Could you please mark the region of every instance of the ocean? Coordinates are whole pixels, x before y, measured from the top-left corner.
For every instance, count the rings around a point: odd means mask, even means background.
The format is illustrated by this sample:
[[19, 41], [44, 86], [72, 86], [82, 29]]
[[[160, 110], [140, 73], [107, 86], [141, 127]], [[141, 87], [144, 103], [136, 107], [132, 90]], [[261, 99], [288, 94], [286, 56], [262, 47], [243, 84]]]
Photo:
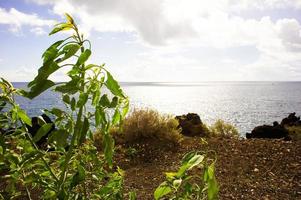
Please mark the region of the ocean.
[[[301, 116], [301, 82], [200, 82], [196, 83], [156, 82], [123, 82], [121, 85], [125, 93], [129, 96], [131, 109], [138, 108], [150, 108], [158, 110], [161, 113], [176, 115], [180, 115], [190, 113], [196, 113], [200, 115], [202, 121], [208, 124], [214, 123], [217, 119], [221, 119], [232, 124], [237, 127], [241, 135], [244, 136], [246, 132], [249, 132], [256, 126], [264, 124], [271, 124], [275, 121], [280, 121], [290, 113], [295, 112]], [[45, 107], [47, 110], [53, 106], [64, 108], [64, 104], [61, 102], [60, 95], [50, 90], [49, 90], [31, 101], [21, 97], [15, 99], [20, 105], [31, 116], [40, 115]], [[16, 88], [25, 88], [28, 83], [13, 83]]]

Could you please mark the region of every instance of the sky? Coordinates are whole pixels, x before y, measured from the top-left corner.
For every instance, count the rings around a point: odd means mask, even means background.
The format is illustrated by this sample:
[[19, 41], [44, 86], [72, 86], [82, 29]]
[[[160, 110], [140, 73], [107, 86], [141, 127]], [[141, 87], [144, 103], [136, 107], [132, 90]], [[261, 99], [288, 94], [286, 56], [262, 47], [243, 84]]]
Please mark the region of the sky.
[[[41, 56], [45, 49], [56, 40], [67, 37], [64, 33], [53, 36], [47, 36], [55, 23], [64, 21], [64, 13], [67, 12], [73, 16], [83, 33], [92, 43], [92, 54], [89, 63], [100, 64], [105, 63], [107, 67], [119, 81], [150, 82], [190, 82], [213, 81], [301, 81], [301, 0], [212, 0], [208, 1], [194, 0], [0, 0], [0, 76], [12, 81], [32, 81], [42, 63]], [[65, 73], [66, 69], [62, 69], [50, 78], [55, 81], [63, 81], [67, 80]]]

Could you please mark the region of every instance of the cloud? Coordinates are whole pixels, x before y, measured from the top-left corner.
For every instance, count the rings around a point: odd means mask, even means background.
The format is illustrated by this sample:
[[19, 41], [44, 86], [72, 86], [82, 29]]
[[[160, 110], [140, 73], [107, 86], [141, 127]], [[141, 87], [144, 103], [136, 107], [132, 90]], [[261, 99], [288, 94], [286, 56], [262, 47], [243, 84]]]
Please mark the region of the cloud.
[[10, 31], [17, 34], [21, 32], [21, 30], [22, 26], [26, 26], [33, 27], [31, 30], [38, 34], [38, 35], [43, 33], [44, 32], [42, 28], [42, 27], [49, 26], [53, 25], [56, 22], [52, 20], [41, 19], [37, 14], [28, 14], [21, 12], [14, 8], [10, 8], [9, 10], [3, 9], [5, 8], [0, 8], [0, 24], [9, 25], [9, 31]]
[[[287, 68], [299, 73], [301, 64], [300, 56], [301, 48], [301, 28], [300, 23], [297, 19], [291, 18], [281, 18], [273, 19], [269, 16], [264, 16], [260, 18], [244, 17], [240, 14], [246, 11], [251, 11], [255, 16], [257, 11], [264, 13], [269, 13], [261, 11], [279, 10], [289, 12], [289, 10], [301, 10], [301, 0], [213, 0], [209, 1], [189, 0], [130, 0], [126, 1], [120, 0], [89, 0], [83, 1], [67, 0], [31, 0], [41, 4], [48, 4], [52, 6], [52, 12], [61, 15], [65, 12], [69, 12], [77, 18], [82, 29], [87, 33], [92, 31], [103, 32], [127, 32], [136, 35], [139, 43], [145, 46], [158, 51], [158, 54], [154, 53], [148, 57], [140, 58], [136, 65], [145, 66], [145, 63], [155, 63], [159, 66], [170, 66], [173, 59], [181, 62], [178, 55], [174, 55], [170, 59], [164, 58], [166, 47], [178, 53], [182, 49], [204, 48], [213, 49], [228, 49], [238, 47], [251, 46], [257, 49], [260, 55], [257, 60], [245, 65], [245, 69], [252, 70], [249, 72], [242, 70], [241, 73], [251, 74], [249, 79], [256, 79], [257, 69], [263, 69], [272, 73], [279, 69], [283, 70]], [[230, 65], [229, 59], [219, 62], [225, 66]], [[240, 58], [231, 58], [231, 62], [234, 63]], [[187, 58], [183, 58], [188, 65], [192, 65]], [[198, 65], [202, 66], [201, 60], [198, 60]], [[277, 73], [277, 78], [282, 75]], [[288, 75], [292, 76], [291, 71]]]

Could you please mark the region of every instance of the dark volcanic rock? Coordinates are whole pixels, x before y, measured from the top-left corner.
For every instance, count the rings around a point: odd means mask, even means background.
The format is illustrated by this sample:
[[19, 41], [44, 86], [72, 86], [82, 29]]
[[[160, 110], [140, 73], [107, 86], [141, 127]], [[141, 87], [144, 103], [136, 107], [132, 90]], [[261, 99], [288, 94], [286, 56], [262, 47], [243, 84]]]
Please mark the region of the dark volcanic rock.
[[296, 113], [294, 112], [295, 113], [290, 113], [289, 116], [283, 119], [282, 118], [281, 125], [284, 126], [301, 126], [301, 122], [300, 117], [296, 117]]
[[189, 113], [186, 115], [176, 116], [176, 118], [179, 122], [179, 128], [183, 129], [182, 130], [182, 134], [188, 136], [205, 136], [206, 133], [205, 132], [203, 124], [198, 114], [193, 113]]
[[258, 126], [253, 129], [251, 133], [247, 133], [246, 136], [247, 139], [254, 138], [282, 138], [289, 139], [288, 131], [284, 128], [284, 126], [278, 124], [280, 123], [274, 121], [273, 126], [267, 125]]

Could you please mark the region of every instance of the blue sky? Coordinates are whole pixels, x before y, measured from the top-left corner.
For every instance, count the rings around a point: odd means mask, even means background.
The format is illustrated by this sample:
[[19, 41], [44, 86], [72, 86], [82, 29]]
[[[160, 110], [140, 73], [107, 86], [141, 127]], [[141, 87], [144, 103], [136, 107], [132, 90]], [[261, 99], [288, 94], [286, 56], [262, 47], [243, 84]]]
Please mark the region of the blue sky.
[[[0, 76], [12, 81], [29, 81], [33, 79], [41, 63], [41, 53], [54, 41], [67, 35], [61, 34], [49, 37], [48, 34], [54, 23], [64, 20], [63, 13], [67, 12], [73, 15], [85, 35], [91, 40], [93, 54], [90, 62], [98, 64], [105, 63], [119, 81], [174, 81], [192, 82], [207, 81], [301, 81], [301, 0], [213, 0], [209, 1], [189, 0], [87, 0], [83, 1], [69, 0], [0, 0]], [[66, 77], [62, 69], [51, 78], [56, 81], [65, 81]]]

